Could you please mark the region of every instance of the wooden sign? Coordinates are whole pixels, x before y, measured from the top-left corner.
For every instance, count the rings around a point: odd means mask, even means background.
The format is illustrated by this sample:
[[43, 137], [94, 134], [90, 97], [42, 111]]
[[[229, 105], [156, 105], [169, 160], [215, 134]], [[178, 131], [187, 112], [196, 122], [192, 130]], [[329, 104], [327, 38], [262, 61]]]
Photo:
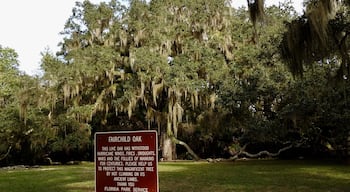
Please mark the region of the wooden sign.
[[158, 160], [157, 134], [156, 131], [129, 131], [127, 132], [99, 132], [95, 134], [95, 180], [96, 184], [95, 191], [100, 192], [118, 191], [119, 192], [159, 192], [158, 179], [158, 172], [157, 168]]

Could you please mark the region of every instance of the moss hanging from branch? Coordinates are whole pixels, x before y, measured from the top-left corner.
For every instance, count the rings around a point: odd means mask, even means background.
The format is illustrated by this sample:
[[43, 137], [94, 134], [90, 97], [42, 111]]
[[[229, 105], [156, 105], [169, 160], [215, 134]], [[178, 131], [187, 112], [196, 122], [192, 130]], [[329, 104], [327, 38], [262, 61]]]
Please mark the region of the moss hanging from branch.
[[337, 10], [338, 4], [336, 0], [320, 0], [315, 2], [311, 3], [307, 6], [306, 15], [308, 19], [310, 27], [312, 33], [314, 38], [318, 38], [319, 44], [320, 45], [324, 47], [324, 50], [327, 46], [328, 32], [328, 24], [330, 20], [334, 18]]
[[178, 129], [178, 124], [182, 122], [182, 118], [184, 110], [178, 102], [176, 102], [170, 107], [173, 107], [169, 109], [169, 116], [171, 123], [172, 121], [173, 132], [175, 137], [177, 137]]
[[299, 74], [302, 75], [304, 70], [303, 65], [305, 62], [306, 64], [305, 60], [307, 57], [307, 53], [309, 49], [309, 45], [308, 40], [310, 36], [308, 25], [306, 24], [306, 20], [302, 19], [298, 19], [300, 20], [296, 20], [291, 23], [287, 25], [288, 29], [288, 30], [284, 35], [283, 42], [282, 40], [281, 47], [281, 54], [284, 59], [286, 62], [291, 72], [295, 75]]
[[209, 98], [209, 103], [208, 103], [211, 109], [214, 109], [215, 107], [215, 102], [218, 97], [219, 96], [214, 93], [210, 95]]
[[198, 106], [199, 102], [199, 97], [198, 93], [199, 95], [198, 91], [194, 91], [191, 96], [191, 99], [192, 109], [194, 109]]
[[248, 6], [250, 17], [251, 20], [254, 26], [256, 26], [256, 23], [259, 22], [263, 21], [265, 15], [264, 10], [264, 0], [247, 0]]
[[157, 99], [159, 94], [163, 91], [164, 86], [164, 82], [162, 79], [161, 83], [158, 84], [153, 81], [152, 82], [152, 91], [153, 101], [156, 106], [157, 106]]
[[318, 1], [311, 1], [307, 6], [306, 14], [302, 17], [287, 24], [287, 31], [284, 35], [280, 48], [282, 57], [286, 62], [293, 75], [298, 76], [303, 76], [304, 66], [312, 65], [312, 63], [328, 56], [332, 50], [331, 36], [329, 32], [329, 21], [334, 18], [338, 7], [338, 2], [335, 0], [320, 0]]
[[133, 110], [136, 108], [137, 103], [137, 99], [135, 98], [131, 98], [129, 101], [129, 106], [128, 104], [127, 110], [129, 118], [131, 118]]

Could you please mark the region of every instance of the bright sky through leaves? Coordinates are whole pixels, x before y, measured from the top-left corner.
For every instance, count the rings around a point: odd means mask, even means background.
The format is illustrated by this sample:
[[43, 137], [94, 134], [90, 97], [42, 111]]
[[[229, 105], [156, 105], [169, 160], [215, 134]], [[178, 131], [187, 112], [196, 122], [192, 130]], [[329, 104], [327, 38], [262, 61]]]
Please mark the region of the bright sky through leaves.
[[[59, 51], [57, 45], [63, 38], [58, 34], [63, 30], [66, 20], [68, 19], [75, 4], [76, 0], [8, 0], [1, 2], [0, 11], [0, 21], [1, 25], [0, 36], [0, 46], [13, 48], [19, 55], [20, 69], [31, 75], [38, 74], [39, 70], [41, 54], [39, 54], [47, 49], [53, 52]], [[232, 0], [232, 5], [237, 8], [237, 7], [246, 6], [247, 0]], [[299, 13], [302, 9], [302, 0], [294, 0], [293, 3]], [[274, 0], [266, 0], [266, 5], [277, 4], [280, 1]], [[89, 0], [95, 4], [104, 0]]]

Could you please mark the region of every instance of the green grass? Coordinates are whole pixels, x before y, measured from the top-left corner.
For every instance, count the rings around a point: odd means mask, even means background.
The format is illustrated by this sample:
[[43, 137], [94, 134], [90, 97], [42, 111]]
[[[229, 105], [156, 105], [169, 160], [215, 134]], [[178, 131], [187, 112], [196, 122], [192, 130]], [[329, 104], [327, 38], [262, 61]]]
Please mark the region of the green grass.
[[85, 163], [78, 166], [46, 166], [39, 168], [24, 170], [0, 170], [0, 191], [3, 192], [85, 192], [94, 191], [94, 168], [93, 163]]
[[[320, 191], [335, 192], [350, 191], [350, 166], [329, 163], [301, 161], [241, 161], [237, 162], [216, 163], [196, 162], [183, 162], [159, 163], [159, 183], [161, 192], [213, 192], [266, 191], [301, 192]], [[82, 165], [74, 166], [54, 166], [42, 167], [38, 169], [18, 170], [0, 170], [0, 192], [94, 192], [94, 167], [93, 163], [83, 163]]]
[[183, 192], [199, 191], [204, 192], [209, 192], [213, 191], [218, 192], [241, 191], [279, 191], [283, 192], [296, 191], [300, 192], [321, 191], [331, 191], [337, 192], [350, 190], [350, 166], [344, 166], [331, 164], [327, 164], [297, 161], [247, 161], [245, 162], [223, 163], [216, 163], [212, 164], [204, 163], [168, 163], [160, 165], [160, 186], [162, 192], [168, 192], [172, 191]]

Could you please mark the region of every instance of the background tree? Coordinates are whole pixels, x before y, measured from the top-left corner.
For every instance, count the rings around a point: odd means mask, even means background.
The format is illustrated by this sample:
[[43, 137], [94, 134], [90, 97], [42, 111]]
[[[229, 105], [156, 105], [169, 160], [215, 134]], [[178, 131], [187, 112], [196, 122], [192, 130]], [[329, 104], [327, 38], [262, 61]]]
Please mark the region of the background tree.
[[231, 149], [236, 148], [233, 153], [238, 152], [240, 147], [248, 146], [247, 150], [253, 153], [262, 150], [268, 149], [277, 151], [279, 148], [283, 148], [290, 140], [286, 140], [285, 136], [286, 130], [279, 125], [279, 115], [277, 109], [284, 97], [284, 91], [288, 90], [289, 85], [293, 80], [280, 59], [280, 55], [278, 45], [282, 40], [284, 29], [284, 22], [292, 19], [296, 17], [295, 11], [290, 2], [286, 2], [278, 7], [276, 6], [265, 8], [264, 21], [259, 23], [259, 27], [254, 28], [250, 22], [247, 22], [248, 12], [239, 9], [236, 13], [237, 20], [236, 29], [233, 34], [233, 38], [236, 45], [234, 60], [230, 66], [230, 77], [226, 78], [219, 90], [219, 99], [220, 103], [230, 116], [233, 122], [231, 126], [234, 134], [231, 138], [231, 142], [232, 146], [227, 145], [226, 149], [232, 153]]
[[[309, 1], [305, 2], [306, 7], [306, 11], [304, 15], [287, 24], [288, 31], [284, 34], [284, 39], [281, 44], [283, 59], [287, 62], [291, 72], [297, 76], [302, 76], [307, 67], [312, 68], [321, 66], [326, 69], [326, 78], [329, 80], [322, 86], [329, 86], [328, 89], [334, 87], [334, 91], [343, 96], [339, 96], [338, 102], [332, 104], [334, 108], [329, 109], [329, 106], [323, 106], [322, 110], [330, 109], [328, 116], [322, 115], [322, 119], [338, 119], [340, 124], [343, 121], [339, 119], [338, 112], [333, 112], [338, 110], [343, 111], [344, 115], [341, 119], [345, 118], [347, 113], [348, 107], [346, 99], [342, 99], [342, 97], [346, 98], [348, 83], [350, 57], [349, 46], [350, 41], [349, 38], [349, 1], [318, 0], [320, 1]], [[349, 132], [349, 126], [340, 125], [343, 129], [341, 133]], [[346, 138], [339, 138], [341, 143], [346, 143]], [[324, 95], [325, 99], [330, 99], [334, 96]], [[332, 126], [336, 131], [338, 128]], [[346, 145], [343, 144], [343, 150]], [[329, 122], [336, 122], [332, 120]]]
[[325, 85], [329, 84], [329, 70], [327, 65], [314, 66], [314, 70], [305, 72], [303, 79], [299, 79], [290, 85], [289, 93], [285, 94], [285, 100], [279, 107], [279, 114], [285, 120], [280, 124], [283, 126], [289, 126], [290, 136], [302, 139], [304, 142], [304, 148], [309, 148], [309, 152], [315, 155], [337, 155], [340, 157], [344, 157], [346, 152], [346, 141], [349, 128], [346, 122], [349, 114], [348, 101], [347, 97], [348, 91], [348, 85], [341, 88]]
[[0, 139], [1, 141], [0, 150], [3, 155], [1, 157], [2, 163], [6, 162], [19, 163], [34, 163], [42, 159], [42, 157], [45, 153], [45, 148], [48, 141], [51, 137], [52, 133], [48, 126], [47, 116], [48, 112], [43, 106], [44, 101], [42, 99], [43, 88], [41, 89], [37, 78], [27, 76], [21, 73], [18, 69], [17, 53], [13, 49], [0, 47], [0, 106], [0, 130], [1, 134]]
[[[0, 47], [0, 88], [0, 92], [1, 118], [3, 120], [7, 119], [8, 116], [12, 118], [13, 113], [11, 113], [5, 109], [11, 110], [8, 108], [14, 109], [13, 103], [15, 99], [14, 95], [15, 95], [20, 86], [19, 81], [17, 77], [19, 76], [17, 56], [16, 52], [13, 49]], [[7, 127], [9, 123], [2, 121], [1, 128], [1, 143], [0, 149], [2, 154], [1, 160], [5, 159], [11, 151], [14, 146], [13, 145], [11, 130], [11, 127]]]

